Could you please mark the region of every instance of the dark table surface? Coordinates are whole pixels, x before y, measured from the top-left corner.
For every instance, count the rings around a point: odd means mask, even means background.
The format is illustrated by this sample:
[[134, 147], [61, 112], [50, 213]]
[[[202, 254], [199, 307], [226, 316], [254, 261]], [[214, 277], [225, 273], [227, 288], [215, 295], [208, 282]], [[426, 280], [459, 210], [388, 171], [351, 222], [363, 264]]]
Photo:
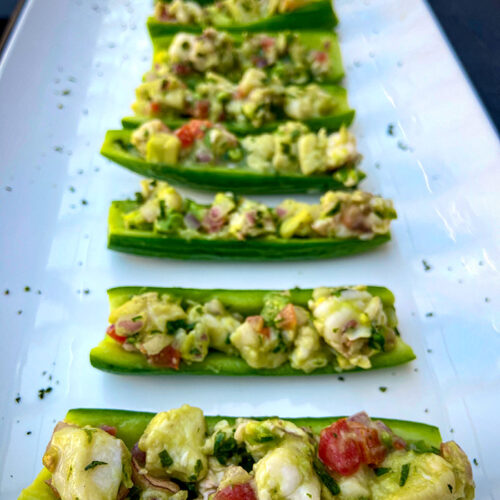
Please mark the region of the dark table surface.
[[[477, 91], [498, 131], [500, 127], [500, 0], [476, 0], [472, 2], [468, 0], [427, 0], [436, 16]], [[8, 24], [8, 19], [0, 19], [0, 34]]]

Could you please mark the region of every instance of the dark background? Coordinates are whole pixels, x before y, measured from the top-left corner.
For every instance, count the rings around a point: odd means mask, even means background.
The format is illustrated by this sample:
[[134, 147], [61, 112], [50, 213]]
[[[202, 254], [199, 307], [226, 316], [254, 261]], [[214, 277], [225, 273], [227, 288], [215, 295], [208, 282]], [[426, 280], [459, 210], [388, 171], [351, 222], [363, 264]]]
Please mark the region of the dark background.
[[[500, 0], [427, 0], [435, 14], [476, 89], [498, 130], [500, 130]], [[0, 0], [0, 32], [5, 31], [4, 36], [8, 33], [10, 26], [7, 18], [14, 6], [16, 0]], [[20, 7], [18, 3], [18, 8], [14, 10], [13, 19]]]

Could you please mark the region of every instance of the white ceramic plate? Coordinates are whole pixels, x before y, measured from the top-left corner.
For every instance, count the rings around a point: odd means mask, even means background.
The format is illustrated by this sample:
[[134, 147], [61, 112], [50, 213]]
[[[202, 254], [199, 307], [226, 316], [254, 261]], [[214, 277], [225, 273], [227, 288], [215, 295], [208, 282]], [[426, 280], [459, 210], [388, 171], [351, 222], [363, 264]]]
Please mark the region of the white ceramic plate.
[[[497, 189], [500, 184], [498, 138], [423, 0], [337, 0], [340, 32], [351, 102], [358, 112], [354, 128], [369, 176], [364, 187], [393, 198], [399, 213], [391, 244], [373, 253], [339, 260], [289, 264], [227, 264], [157, 260], [112, 253], [106, 249], [106, 220], [109, 201], [133, 194], [140, 178], [100, 157], [99, 150], [106, 129], [119, 127], [119, 118], [128, 113], [135, 86], [150, 63], [151, 49], [144, 25], [152, 4], [143, 0], [28, 0], [0, 64], [0, 184], [2, 361], [0, 365], [1, 424], [0, 429], [0, 498], [13, 500], [41, 468], [41, 458], [53, 426], [69, 408], [80, 406], [164, 410], [186, 402], [201, 406], [207, 414], [310, 416], [349, 414], [365, 408], [372, 415], [424, 421], [440, 426], [444, 439], [456, 439], [479, 465], [474, 465], [478, 500], [500, 498], [499, 445], [500, 338], [498, 252], [500, 219]], [[284, 288], [357, 283], [383, 284], [395, 291], [403, 336], [415, 349], [419, 359], [409, 366], [376, 372], [346, 375], [344, 383], [335, 377], [265, 378], [180, 377], [170, 378], [114, 376], [91, 369], [87, 352], [102, 338], [107, 321], [107, 287], [123, 285]], [[37, 391], [53, 387], [42, 401]], [[394, 124], [394, 136], [388, 135], [388, 125]], [[423, 259], [432, 267], [426, 272]]]

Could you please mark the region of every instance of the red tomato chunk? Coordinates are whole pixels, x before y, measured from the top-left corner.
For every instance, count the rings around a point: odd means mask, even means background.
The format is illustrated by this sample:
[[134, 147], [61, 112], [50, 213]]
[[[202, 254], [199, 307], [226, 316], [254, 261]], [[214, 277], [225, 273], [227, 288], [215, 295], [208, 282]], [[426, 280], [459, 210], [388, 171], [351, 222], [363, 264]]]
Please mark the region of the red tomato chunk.
[[321, 431], [318, 452], [318, 456], [327, 468], [342, 475], [347, 476], [356, 473], [362, 464], [377, 466], [383, 462], [387, 453], [387, 448], [381, 443], [377, 429], [355, 422], [341, 419]]
[[216, 493], [214, 500], [257, 500], [253, 487], [248, 483], [244, 483], [246, 484], [231, 485]]

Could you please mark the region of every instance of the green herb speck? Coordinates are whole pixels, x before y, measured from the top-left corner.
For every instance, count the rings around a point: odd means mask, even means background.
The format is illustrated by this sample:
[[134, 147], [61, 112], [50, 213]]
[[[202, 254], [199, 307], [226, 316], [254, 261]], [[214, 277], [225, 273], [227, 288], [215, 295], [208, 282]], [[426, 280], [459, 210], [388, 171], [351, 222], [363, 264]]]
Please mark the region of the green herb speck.
[[95, 460], [91, 462], [83, 469], [86, 471], [93, 469], [98, 466], [103, 465], [107, 465], [107, 463], [102, 461]]
[[401, 474], [399, 483], [400, 487], [403, 487], [405, 485], [409, 475], [410, 468], [410, 464], [408, 463], [401, 466]]
[[391, 471], [391, 468], [383, 467], [378, 467], [380, 468], [375, 468], [374, 471], [377, 477], [379, 477]]
[[162, 467], [166, 468], [173, 464], [173, 460], [170, 456], [166, 450], [162, 450], [158, 455], [160, 459]]

